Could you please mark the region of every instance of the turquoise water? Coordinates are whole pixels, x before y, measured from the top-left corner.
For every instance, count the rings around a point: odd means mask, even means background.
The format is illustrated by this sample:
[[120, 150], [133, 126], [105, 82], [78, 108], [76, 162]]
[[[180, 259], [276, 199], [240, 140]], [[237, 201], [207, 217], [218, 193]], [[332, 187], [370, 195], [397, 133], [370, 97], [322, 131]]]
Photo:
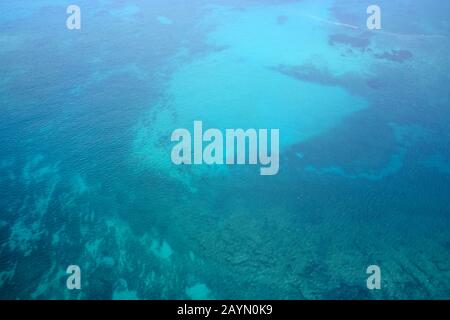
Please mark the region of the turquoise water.
[[[286, 0], [240, 1], [205, 0], [181, 1], [78, 1], [82, 14], [82, 30], [70, 31], [65, 28], [66, 8], [71, 2], [27, 0], [0, 4], [0, 255], [0, 299], [450, 299], [450, 92], [448, 88], [450, 59], [449, 4], [437, 0], [381, 1], [383, 30], [367, 31], [366, 24], [368, 1], [290, 1]], [[207, 128], [280, 128], [280, 172], [274, 176], [260, 176], [258, 166], [175, 166], [170, 160], [172, 130], [192, 127], [194, 120], [201, 120]], [[382, 269], [382, 290], [366, 289], [366, 267], [376, 264]], [[80, 265], [83, 289], [70, 291], [66, 287], [68, 265]]]

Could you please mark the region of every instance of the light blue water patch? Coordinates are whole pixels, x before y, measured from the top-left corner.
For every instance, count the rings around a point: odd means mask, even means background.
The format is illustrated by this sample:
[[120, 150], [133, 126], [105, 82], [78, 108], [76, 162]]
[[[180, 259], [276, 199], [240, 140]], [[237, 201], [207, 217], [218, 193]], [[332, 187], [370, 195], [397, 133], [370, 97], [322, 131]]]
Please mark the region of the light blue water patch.
[[84, 193], [88, 191], [89, 190], [89, 186], [87, 185], [86, 181], [80, 174], [76, 175], [72, 178], [72, 185], [75, 193], [79, 195]]
[[[179, 67], [172, 76], [166, 92], [166, 102], [154, 108], [152, 128], [140, 128], [135, 142], [136, 150], [140, 155], [144, 154], [147, 161], [152, 167], [164, 172], [173, 171], [173, 166], [170, 159], [170, 144], [161, 144], [162, 139], [167, 139], [175, 128], [192, 128], [193, 120], [202, 120], [205, 128], [276, 128], [280, 129], [280, 144], [282, 149], [309, 138], [333, 127], [350, 114], [369, 106], [366, 100], [351, 94], [341, 87], [323, 85], [300, 81], [271, 70], [266, 66], [288, 63], [304, 63], [311, 53], [318, 51], [330, 52], [325, 30], [322, 37], [313, 36], [307, 46], [303, 44], [297, 48], [292, 47], [293, 43], [299, 45], [299, 34], [309, 34], [309, 30], [317, 28], [308, 21], [303, 28], [295, 23], [282, 26], [288, 30], [273, 32], [278, 14], [287, 13], [294, 8], [290, 5], [253, 7], [244, 13], [233, 11], [227, 12], [227, 16], [209, 37], [209, 41], [219, 45], [225, 45], [227, 49], [212, 53], [204, 57]], [[342, 67], [341, 61], [329, 58], [326, 63]], [[308, 2], [312, 10], [321, 10], [323, 15], [328, 11], [322, 7], [317, 7]], [[235, 37], [238, 26], [240, 37]], [[293, 56], [286, 57], [286, 52]]]
[[210, 299], [211, 290], [204, 284], [202, 283], [198, 283], [190, 287], [186, 288], [186, 294], [190, 299], [195, 300], [201, 300]]
[[222, 128], [282, 128], [281, 146], [287, 146], [315, 135], [331, 127], [339, 121], [346, 115], [363, 108], [367, 105], [364, 99], [352, 96], [343, 89], [338, 87], [329, 87], [311, 83], [299, 81], [272, 71], [250, 62], [244, 61], [227, 51], [223, 53], [215, 54], [179, 69], [172, 79], [169, 89], [169, 95], [173, 101], [170, 107], [175, 108], [179, 120], [174, 123], [183, 127], [191, 128], [194, 120], [202, 120], [207, 127]]
[[[53, 200], [55, 191], [60, 178], [56, 166], [39, 166], [43, 160], [43, 156], [37, 155], [25, 165], [22, 184], [35, 190], [35, 191], [28, 194], [23, 200], [23, 205], [16, 213], [21, 213], [11, 226], [11, 232], [8, 243], [9, 247], [13, 250], [20, 250], [26, 256], [30, 255], [37, 247], [39, 242], [46, 233], [46, 230], [42, 228], [47, 213], [48, 213], [51, 202]], [[42, 182], [46, 183], [42, 186]], [[39, 190], [36, 186], [39, 185]]]
[[44, 163], [44, 156], [41, 154], [36, 154], [28, 161], [23, 169], [22, 176], [25, 184], [35, 183], [36, 182], [43, 181], [44, 179], [53, 178], [58, 176], [58, 164], [54, 164], [48, 165]]
[[170, 137], [170, 133], [177, 128], [187, 128], [192, 131], [193, 120], [202, 120], [205, 128], [244, 128], [280, 128], [280, 144], [282, 149], [320, 133], [334, 126], [346, 116], [367, 106], [367, 102], [362, 98], [353, 96], [340, 87], [334, 87], [299, 81], [255, 64], [242, 61], [226, 52], [206, 57], [179, 69], [173, 77], [168, 90], [170, 104], [156, 113], [152, 128], [140, 138], [141, 143], [137, 146], [140, 152], [145, 153], [153, 166], [170, 168], [170, 144], [160, 145], [161, 137]]
[[[302, 65], [308, 63], [313, 63], [327, 66], [329, 70], [337, 75], [352, 72], [366, 72], [368, 65], [368, 57], [362, 54], [355, 55], [350, 58], [343, 56], [339, 50], [334, 50], [329, 43], [329, 34], [348, 31], [345, 27], [325, 22], [333, 19], [330, 9], [335, 2], [330, 0], [320, 1], [311, 1], [307, 0], [295, 3], [266, 6], [259, 6], [238, 12], [224, 8], [216, 9], [209, 23], [218, 25], [214, 32], [209, 35], [208, 39], [211, 44], [220, 47], [226, 47], [232, 53], [244, 59], [263, 65], [271, 66], [286, 65]], [[282, 24], [278, 23], [281, 16], [287, 21]]]
[[128, 285], [127, 283], [124, 279], [120, 279], [117, 284], [115, 289], [113, 293], [113, 300], [138, 300], [137, 291], [131, 290], [128, 289]]
[[157, 19], [160, 24], [166, 25], [170, 25], [174, 22], [172, 20], [164, 16], [158, 16]]
[[165, 260], [170, 259], [173, 253], [171, 246], [164, 240], [162, 242], [156, 241], [158, 240], [153, 240], [151, 244], [150, 250], [158, 257]]

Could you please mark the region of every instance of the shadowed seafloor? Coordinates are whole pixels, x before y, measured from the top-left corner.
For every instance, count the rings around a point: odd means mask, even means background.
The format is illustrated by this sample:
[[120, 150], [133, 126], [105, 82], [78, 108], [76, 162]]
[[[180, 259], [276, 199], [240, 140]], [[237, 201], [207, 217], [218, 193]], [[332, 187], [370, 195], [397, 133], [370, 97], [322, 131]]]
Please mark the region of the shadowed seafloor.
[[[450, 46], [449, 3], [436, 0], [381, 1], [383, 30], [366, 30], [368, 0], [322, 1], [303, 0], [227, 1], [218, 0], [122, 1], [81, 0], [82, 30], [70, 31], [65, 28], [66, 4], [59, 1], [0, 2], [0, 299], [435, 299], [450, 299]], [[258, 167], [173, 166], [170, 159], [170, 134], [175, 128], [192, 127], [193, 120], [202, 120], [207, 128], [280, 128], [280, 174], [270, 177], [260, 176]], [[65, 269], [74, 263], [82, 269], [82, 290], [67, 291]], [[366, 268], [374, 263], [382, 269], [382, 290], [371, 291], [366, 288]]]

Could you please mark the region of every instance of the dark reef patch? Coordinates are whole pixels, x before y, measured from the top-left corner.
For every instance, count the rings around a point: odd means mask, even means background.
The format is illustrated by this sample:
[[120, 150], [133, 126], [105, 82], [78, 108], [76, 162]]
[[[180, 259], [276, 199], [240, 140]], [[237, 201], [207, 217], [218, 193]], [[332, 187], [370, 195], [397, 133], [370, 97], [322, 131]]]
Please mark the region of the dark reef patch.
[[330, 72], [326, 69], [320, 69], [313, 64], [305, 64], [298, 66], [292, 66], [280, 65], [271, 69], [283, 74], [294, 78], [298, 80], [311, 82], [318, 83], [324, 85], [340, 85], [340, 80], [332, 76]]
[[384, 87], [384, 85], [383, 81], [377, 78], [372, 78], [366, 81], [367, 86], [375, 90], [376, 90], [380, 89]]
[[368, 36], [368, 34], [364, 33], [358, 36], [352, 36], [345, 34], [333, 34], [329, 36], [329, 44], [332, 46], [339, 44], [350, 46], [350, 47], [364, 51], [367, 49], [370, 44], [370, 40]]
[[394, 131], [387, 124], [380, 121], [375, 121], [368, 116], [369, 111], [363, 111], [355, 114], [344, 120], [343, 125], [335, 127], [325, 134], [321, 135], [292, 147], [292, 153], [300, 152], [305, 156], [300, 160], [304, 163], [312, 163], [320, 167], [326, 167], [336, 165], [341, 167], [350, 174], [357, 174], [374, 170], [379, 170], [388, 164], [392, 154], [396, 153], [396, 142]]
[[380, 59], [388, 60], [391, 61], [401, 63], [407, 60], [412, 58], [413, 56], [411, 52], [407, 50], [390, 50], [392, 51], [387, 51], [381, 54], [374, 54], [375, 58]]
[[382, 81], [374, 78], [367, 80], [361, 75], [354, 73], [347, 73], [342, 75], [336, 76], [326, 67], [320, 67], [312, 63], [309, 63], [301, 65], [295, 66], [280, 65], [276, 67], [272, 67], [271, 69], [278, 72], [301, 81], [305, 81], [330, 86], [341, 86], [345, 88], [353, 94], [366, 95], [375, 89], [379, 89], [384, 85]]

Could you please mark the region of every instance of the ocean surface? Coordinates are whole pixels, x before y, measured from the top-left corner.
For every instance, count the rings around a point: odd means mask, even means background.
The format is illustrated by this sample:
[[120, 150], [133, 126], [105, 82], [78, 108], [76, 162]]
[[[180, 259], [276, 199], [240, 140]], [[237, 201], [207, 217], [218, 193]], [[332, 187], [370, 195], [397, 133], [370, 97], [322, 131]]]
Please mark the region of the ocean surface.
[[[367, 30], [367, 8], [373, 1], [291, 0], [121, 0], [76, 0], [81, 10], [81, 30], [66, 29], [67, 8], [73, 1], [25, 0], [0, 2], [0, 299], [450, 299], [450, 1], [433, 0], [378, 0], [382, 15], [382, 30]], [[280, 172], [273, 176], [260, 176], [258, 166], [175, 166], [171, 161], [171, 132], [177, 128], [192, 128], [193, 120], [201, 120], [207, 128], [280, 128]], [[66, 269], [70, 265], [80, 266], [82, 290], [68, 290]], [[381, 290], [367, 290], [368, 265], [381, 267]]]

